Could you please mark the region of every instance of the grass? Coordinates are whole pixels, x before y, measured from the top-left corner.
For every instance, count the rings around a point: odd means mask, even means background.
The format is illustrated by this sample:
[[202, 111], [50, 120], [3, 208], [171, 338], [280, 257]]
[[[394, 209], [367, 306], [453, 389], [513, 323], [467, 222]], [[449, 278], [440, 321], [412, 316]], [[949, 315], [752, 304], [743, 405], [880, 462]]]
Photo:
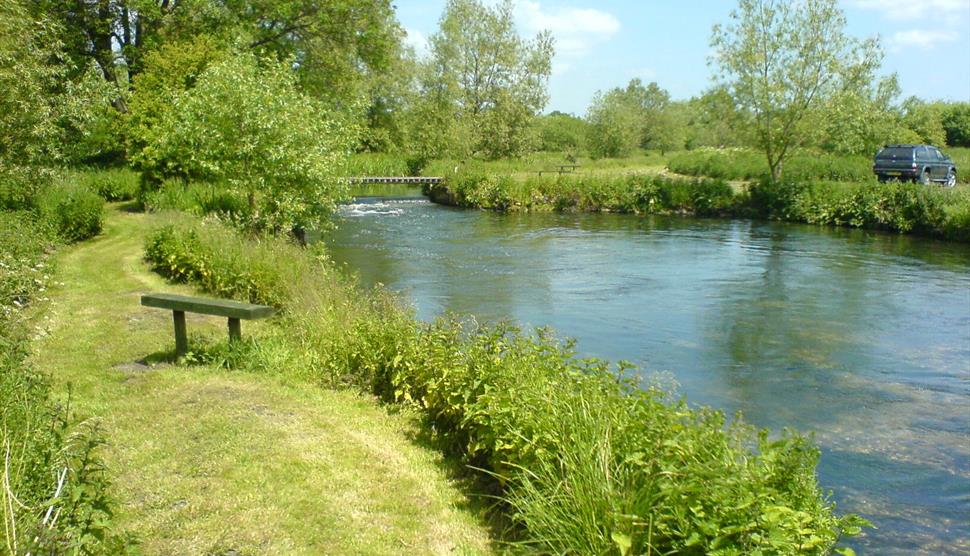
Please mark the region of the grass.
[[[140, 537], [144, 554], [305, 554], [488, 553], [493, 550], [488, 530], [440, 454], [422, 444], [420, 426], [410, 411], [389, 412], [371, 399], [349, 391], [314, 388], [299, 380], [227, 370], [218, 365], [170, 365], [173, 339], [169, 312], [139, 307], [139, 294], [150, 291], [192, 292], [191, 288], [171, 285], [148, 270], [141, 257], [144, 237], [160, 216], [129, 213], [114, 205], [107, 211], [105, 233], [94, 240], [64, 249], [58, 256], [58, 285], [50, 291], [51, 303], [37, 317], [41, 337], [34, 344], [33, 366], [51, 374], [55, 392], [70, 397], [74, 412], [82, 416], [100, 416], [110, 443], [104, 453], [118, 506], [117, 526]], [[188, 315], [188, 327], [196, 348], [224, 343], [225, 319]], [[263, 321], [244, 324], [244, 337], [257, 338], [274, 325]]]
[[633, 173], [652, 174], [662, 173], [666, 165], [669, 153], [663, 154], [657, 151], [639, 150], [628, 157], [612, 159], [607, 158], [593, 159], [584, 155], [571, 156], [561, 152], [543, 152], [531, 153], [521, 158], [490, 161], [474, 160], [439, 160], [429, 163], [421, 173], [427, 176], [449, 176], [459, 173], [470, 173], [507, 175], [522, 180], [537, 177], [540, 173], [544, 176], [557, 174], [559, 165], [574, 164], [580, 165], [572, 173], [578, 176], [599, 176], [624, 175]]

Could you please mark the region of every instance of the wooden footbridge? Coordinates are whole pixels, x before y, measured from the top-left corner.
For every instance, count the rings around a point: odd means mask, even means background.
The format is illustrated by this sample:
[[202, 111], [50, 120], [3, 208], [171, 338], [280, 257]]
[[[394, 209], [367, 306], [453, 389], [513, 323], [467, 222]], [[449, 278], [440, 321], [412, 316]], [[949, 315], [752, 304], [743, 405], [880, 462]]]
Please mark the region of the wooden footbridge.
[[378, 184], [412, 184], [416, 185], [433, 184], [439, 184], [443, 181], [443, 177], [387, 176], [368, 176], [366, 177], [353, 177], [347, 178], [348, 182], [353, 185]]

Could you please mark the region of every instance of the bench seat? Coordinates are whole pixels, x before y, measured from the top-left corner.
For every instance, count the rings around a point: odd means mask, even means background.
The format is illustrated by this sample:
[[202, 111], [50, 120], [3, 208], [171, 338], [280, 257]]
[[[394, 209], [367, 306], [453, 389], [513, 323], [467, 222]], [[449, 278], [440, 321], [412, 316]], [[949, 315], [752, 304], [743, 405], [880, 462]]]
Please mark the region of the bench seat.
[[275, 309], [269, 306], [253, 304], [231, 300], [206, 298], [165, 293], [142, 294], [141, 305], [149, 307], [172, 310], [175, 330], [176, 350], [176, 358], [186, 355], [188, 346], [185, 321], [185, 312], [227, 317], [230, 343], [241, 338], [241, 319], [248, 320], [264, 318], [271, 316], [275, 313]]

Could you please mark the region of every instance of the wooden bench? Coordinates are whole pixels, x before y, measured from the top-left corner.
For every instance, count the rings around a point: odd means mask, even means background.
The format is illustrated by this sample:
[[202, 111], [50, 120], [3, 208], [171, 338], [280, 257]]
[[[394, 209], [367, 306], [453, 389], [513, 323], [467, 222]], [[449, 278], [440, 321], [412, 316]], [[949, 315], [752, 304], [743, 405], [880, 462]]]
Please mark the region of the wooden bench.
[[[575, 172], [581, 166], [578, 164], [563, 164], [557, 166], [557, 170], [554, 171], [560, 175], [565, 174], [569, 174]], [[540, 170], [537, 174], [541, 177], [544, 172], [552, 172], [552, 170], [546, 170], [544, 171]]]
[[141, 305], [149, 307], [173, 310], [176, 348], [176, 357], [182, 357], [187, 353], [188, 347], [186, 331], [185, 312], [189, 312], [227, 317], [230, 343], [241, 339], [241, 326], [240, 319], [252, 320], [271, 316], [276, 312], [272, 307], [252, 304], [229, 300], [205, 298], [163, 293], [146, 294], [141, 297]]

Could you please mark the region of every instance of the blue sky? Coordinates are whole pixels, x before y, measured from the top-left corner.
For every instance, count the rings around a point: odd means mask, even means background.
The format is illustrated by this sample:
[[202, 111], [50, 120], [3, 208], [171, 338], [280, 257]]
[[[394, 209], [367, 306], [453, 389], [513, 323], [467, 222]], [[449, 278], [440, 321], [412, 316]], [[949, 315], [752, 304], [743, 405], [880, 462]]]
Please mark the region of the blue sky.
[[[711, 72], [707, 64], [712, 25], [725, 22], [737, 2], [724, 0], [516, 0], [516, 21], [522, 35], [531, 36], [543, 29], [550, 29], [558, 44], [549, 86], [550, 100], [545, 111], [557, 110], [583, 115], [595, 92], [626, 84], [636, 76], [646, 82], [655, 81], [675, 98], [685, 99], [700, 93], [711, 84]], [[897, 72], [904, 97], [914, 95], [922, 98], [970, 101], [970, 0], [839, 0], [848, 21], [847, 33], [859, 38], [879, 36], [885, 52], [882, 74]], [[409, 35], [408, 41], [420, 52], [426, 48], [426, 38], [435, 32], [446, 0], [396, 0], [398, 18]]]

